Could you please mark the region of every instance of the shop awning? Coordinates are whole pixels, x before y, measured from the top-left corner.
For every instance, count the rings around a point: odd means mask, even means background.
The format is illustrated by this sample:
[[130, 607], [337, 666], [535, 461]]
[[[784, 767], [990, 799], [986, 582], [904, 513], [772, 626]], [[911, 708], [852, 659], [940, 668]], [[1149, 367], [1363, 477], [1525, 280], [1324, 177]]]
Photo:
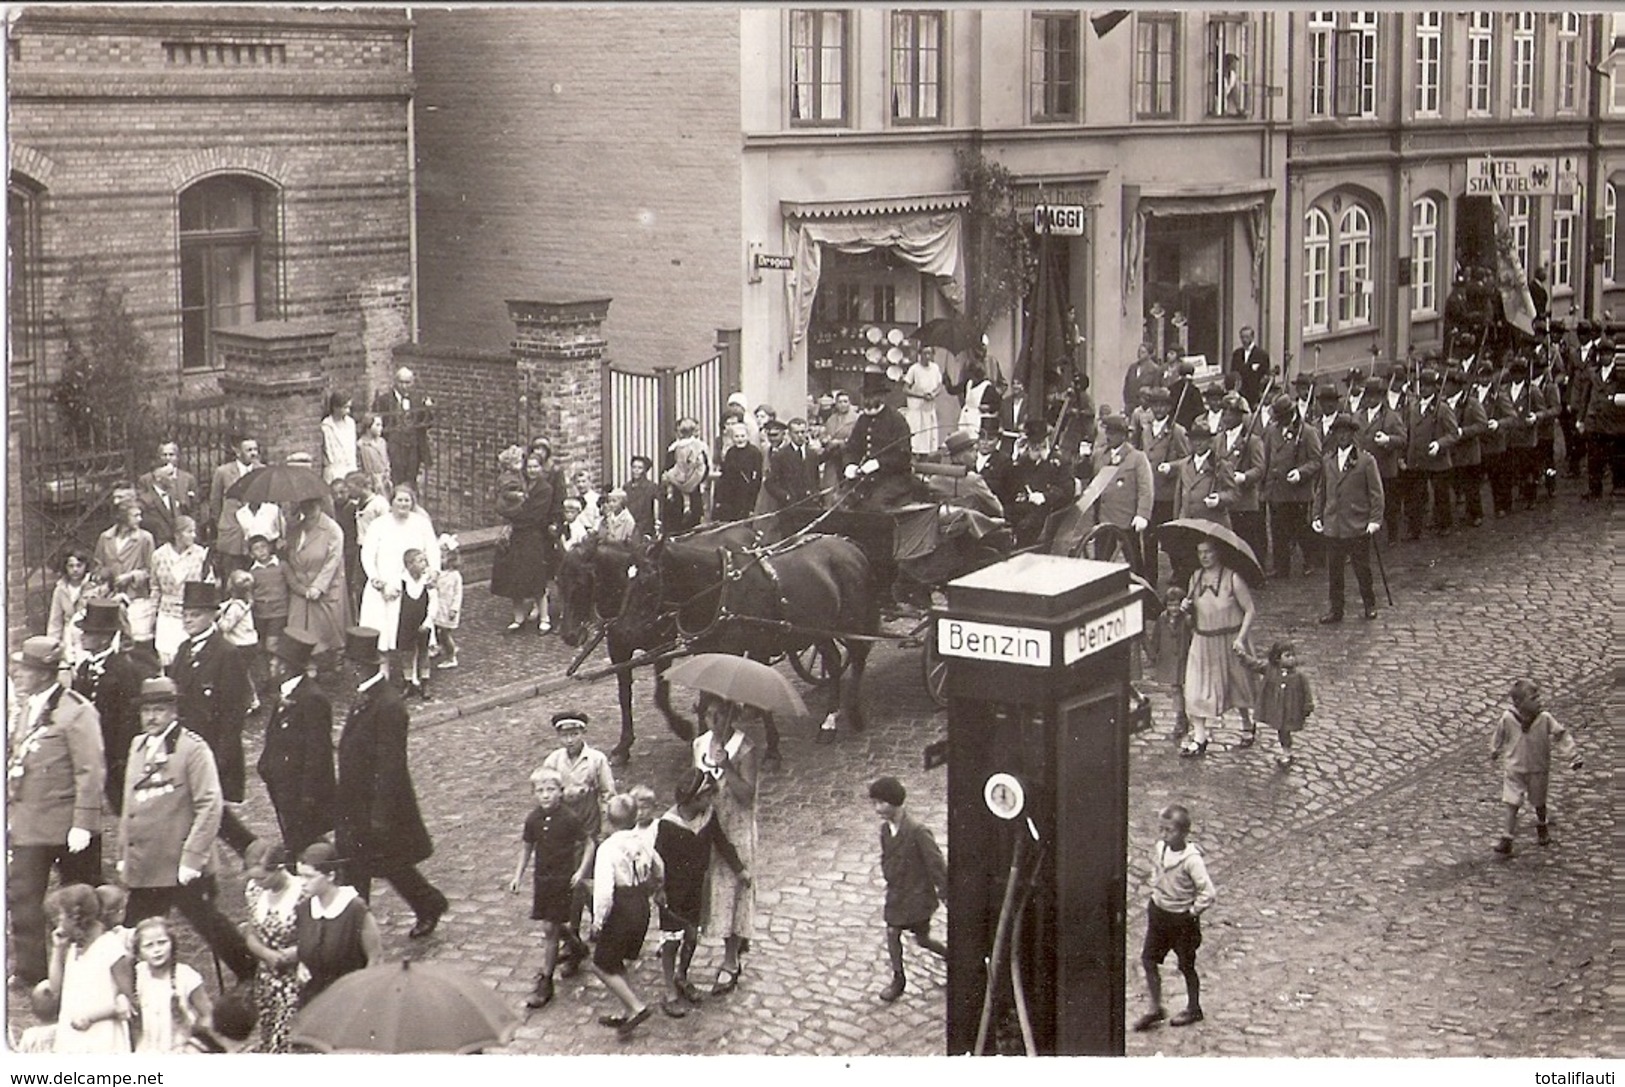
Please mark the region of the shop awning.
[[962, 209], [969, 206], [970, 196], [968, 192], [947, 193], [879, 198], [862, 200], [822, 201], [796, 201], [784, 200], [780, 202], [782, 215], [786, 218], [811, 219], [825, 219], [908, 214]]

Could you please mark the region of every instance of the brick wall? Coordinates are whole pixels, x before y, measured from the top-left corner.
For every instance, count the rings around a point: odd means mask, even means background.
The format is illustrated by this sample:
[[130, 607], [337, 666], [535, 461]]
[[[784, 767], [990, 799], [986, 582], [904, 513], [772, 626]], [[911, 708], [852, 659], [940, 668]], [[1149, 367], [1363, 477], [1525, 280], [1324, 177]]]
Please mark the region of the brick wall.
[[429, 432], [435, 463], [424, 475], [423, 501], [439, 529], [453, 531], [497, 522], [492, 509], [497, 453], [508, 444], [523, 443], [528, 433], [521, 404], [518, 373], [510, 351], [483, 351], [438, 344], [399, 344], [393, 349], [392, 364], [412, 368], [420, 391], [433, 399], [435, 424]]
[[417, 81], [419, 300], [423, 339], [497, 349], [511, 338], [503, 299], [604, 296], [616, 299], [603, 331], [620, 366], [682, 365], [709, 356], [716, 328], [739, 327], [742, 297], [740, 63], [739, 11], [725, 7], [659, 8], [632, 5], [575, 9], [547, 6], [436, 11], [415, 8], [414, 62]]
[[[316, 319], [336, 329], [329, 362], [339, 385], [362, 387], [384, 366], [391, 343], [409, 338], [409, 221], [407, 20], [399, 11], [303, 12], [265, 8], [60, 8], [28, 8], [10, 27], [15, 49], [8, 73], [9, 134], [14, 166], [39, 187], [40, 294], [48, 311], [55, 308], [73, 276], [108, 278], [128, 289], [127, 304], [154, 346], [154, 365], [169, 379], [181, 368], [178, 193], [201, 178], [220, 173], [244, 173], [268, 188], [262, 244], [269, 255], [260, 319]], [[48, 334], [44, 354], [48, 368], [59, 366], [60, 343]], [[207, 389], [209, 374], [187, 374], [187, 387]], [[229, 54], [202, 52], [231, 45]]]

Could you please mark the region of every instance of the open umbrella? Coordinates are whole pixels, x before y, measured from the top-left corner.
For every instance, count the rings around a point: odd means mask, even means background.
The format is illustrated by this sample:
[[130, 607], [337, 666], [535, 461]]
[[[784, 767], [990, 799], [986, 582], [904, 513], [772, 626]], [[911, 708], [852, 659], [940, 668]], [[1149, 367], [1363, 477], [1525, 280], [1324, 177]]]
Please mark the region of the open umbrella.
[[314, 469], [293, 465], [273, 465], [252, 471], [242, 477], [226, 491], [226, 496], [246, 504], [270, 502], [278, 504], [302, 502], [306, 500], [330, 497], [331, 490]]
[[1214, 543], [1218, 549], [1220, 558], [1224, 565], [1238, 574], [1251, 586], [1256, 587], [1263, 583], [1264, 576], [1260, 563], [1249, 545], [1230, 529], [1220, 524], [1202, 519], [1188, 518], [1171, 520], [1156, 527], [1155, 531], [1162, 540], [1192, 547], [1204, 540]]
[[326, 1052], [417, 1053], [469, 1053], [510, 1042], [520, 1019], [492, 989], [464, 972], [440, 965], [405, 960], [375, 966], [343, 975], [302, 1009], [294, 1023], [290, 1041]]
[[777, 715], [806, 716], [809, 710], [787, 678], [769, 666], [745, 657], [719, 653], [702, 653], [682, 661], [667, 673], [671, 682]]
[[963, 353], [980, 342], [979, 334], [964, 317], [936, 317], [923, 323], [915, 331], [914, 338], [920, 345], [942, 347], [955, 354]]

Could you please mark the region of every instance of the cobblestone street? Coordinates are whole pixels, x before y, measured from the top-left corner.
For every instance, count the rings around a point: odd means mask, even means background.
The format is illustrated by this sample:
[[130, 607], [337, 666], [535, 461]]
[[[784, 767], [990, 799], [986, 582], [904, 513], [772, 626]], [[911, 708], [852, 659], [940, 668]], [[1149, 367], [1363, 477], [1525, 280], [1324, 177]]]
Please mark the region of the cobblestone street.
[[[1129, 1055], [1467, 1056], [1616, 1055], [1624, 1051], [1610, 1007], [1609, 945], [1614, 817], [1610, 804], [1611, 604], [1606, 570], [1607, 514], [1562, 493], [1555, 510], [1521, 514], [1476, 532], [1407, 544], [1385, 553], [1395, 604], [1375, 620], [1322, 629], [1323, 577], [1272, 583], [1261, 596], [1256, 645], [1290, 633], [1317, 684], [1317, 706], [1289, 771], [1275, 768], [1273, 734], [1242, 751], [1232, 716], [1203, 761], [1176, 758], [1166, 700], [1154, 692], [1155, 727], [1134, 737], [1131, 753], [1128, 1020], [1143, 1000], [1136, 954], [1144, 924], [1145, 861], [1162, 804], [1189, 804], [1220, 898], [1203, 923], [1204, 1023], [1128, 1036]], [[510, 1049], [522, 1053], [941, 1054], [945, 971], [929, 954], [909, 949], [909, 991], [892, 1007], [878, 1003], [885, 968], [876, 821], [864, 791], [873, 776], [894, 772], [910, 788], [909, 807], [945, 841], [945, 770], [922, 771], [922, 749], [946, 728], [921, 686], [918, 650], [879, 649], [867, 677], [870, 730], [814, 747], [809, 722], [788, 727], [782, 772], [764, 775], [760, 801], [757, 938], [737, 991], [676, 1020], [657, 1015], [626, 1046], [594, 1021], [616, 1003], [594, 980], [565, 981], [553, 1006], [529, 1016]], [[540, 956], [526, 895], [506, 892], [529, 799], [527, 774], [553, 744], [548, 715], [571, 704], [593, 716], [589, 742], [608, 748], [617, 732], [614, 681], [558, 682], [569, 653], [557, 638], [501, 637], [506, 603], [472, 589], [459, 671], [442, 674], [434, 703], [417, 711], [411, 761], [437, 850], [423, 870], [454, 899], [437, 935], [419, 946], [405, 940], [411, 912], [386, 888], [374, 895], [388, 951], [463, 965], [520, 1004]], [[1498, 774], [1486, 758], [1489, 732], [1517, 675], [1542, 681], [1548, 707], [1575, 732], [1587, 765], [1579, 772], [1553, 768], [1553, 845], [1538, 849], [1527, 811], [1512, 858], [1490, 852], [1500, 817]], [[617, 781], [651, 784], [664, 799], [688, 756], [652, 707], [650, 680], [639, 675], [635, 759]], [[659, 995], [659, 971], [652, 940], [631, 976], [645, 995]], [[702, 947], [693, 974], [708, 990], [721, 948]], [[477, 698], [512, 697], [538, 684], [544, 694], [478, 710]], [[261, 793], [248, 806], [252, 825], [273, 825]], [[1169, 960], [1169, 1008], [1182, 1006], [1182, 986]], [[820, 716], [827, 695], [808, 696]]]

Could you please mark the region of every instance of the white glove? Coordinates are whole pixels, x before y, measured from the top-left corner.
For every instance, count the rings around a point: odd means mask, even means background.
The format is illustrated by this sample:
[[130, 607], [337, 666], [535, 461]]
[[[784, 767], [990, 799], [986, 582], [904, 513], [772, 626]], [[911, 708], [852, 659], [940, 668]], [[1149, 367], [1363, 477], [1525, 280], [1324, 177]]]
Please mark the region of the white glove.
[[1028, 501], [1033, 505], [1041, 506], [1046, 503], [1046, 496], [1041, 492], [1032, 492]]
[[1491, 431], [1497, 431], [1499, 428], [1499, 420], [1492, 419], [1487, 422], [1487, 428]]
[[1088, 441], [1081, 441], [1079, 447], [1079, 455], [1083, 457], [1092, 456], [1092, 443]]
[[1209, 508], [1214, 508], [1218, 506], [1220, 501], [1219, 496], [1210, 494], [1203, 499], [1204, 504]]
[[1148, 522], [1147, 518], [1137, 515], [1131, 519], [1131, 526], [1135, 532], [1144, 532], [1148, 526]]
[[1428, 456], [1437, 456], [1440, 449], [1440, 445], [1438, 441], [1434, 441], [1429, 443], [1428, 450]]
[[1384, 432], [1379, 431], [1375, 435], [1373, 440], [1380, 445], [1387, 445], [1391, 439], [1389, 435]]
[[78, 827], [74, 827], [69, 830], [67, 837], [67, 845], [70, 853], [79, 853], [83, 851], [90, 845], [92, 838], [91, 831]]
[[1377, 534], [1381, 527], [1380, 522], [1369, 522], [1366, 531], [1366, 535], [1373, 535]]
[[1625, 394], [1617, 393], [1612, 396], [1613, 403], [1617, 407], [1625, 407]]
[[1301, 482], [1301, 475], [1299, 469], [1293, 468], [1287, 473], [1286, 478], [1289, 483], [1295, 484]]
[[1311, 521], [1312, 530], [1318, 534], [1324, 534], [1323, 520], [1317, 518]]
[[1169, 463], [1164, 463], [1157, 466], [1157, 471], [1161, 474], [1167, 475], [1171, 473], [1173, 465]]
[[183, 864], [178, 867], [177, 877], [178, 881], [181, 885], [185, 885], [189, 884], [197, 879], [202, 875], [201, 871], [189, 867]]
[[1238, 472], [1234, 474], [1235, 482], [1239, 485], [1244, 485], [1246, 482], [1246, 477], [1244, 473]]
[[850, 464], [845, 467], [843, 475], [845, 479], [852, 480], [856, 478], [858, 474], [858, 465]]
[[867, 475], [872, 474], [878, 471], [880, 465], [877, 459], [871, 458], [862, 463], [860, 467], [861, 473]]

